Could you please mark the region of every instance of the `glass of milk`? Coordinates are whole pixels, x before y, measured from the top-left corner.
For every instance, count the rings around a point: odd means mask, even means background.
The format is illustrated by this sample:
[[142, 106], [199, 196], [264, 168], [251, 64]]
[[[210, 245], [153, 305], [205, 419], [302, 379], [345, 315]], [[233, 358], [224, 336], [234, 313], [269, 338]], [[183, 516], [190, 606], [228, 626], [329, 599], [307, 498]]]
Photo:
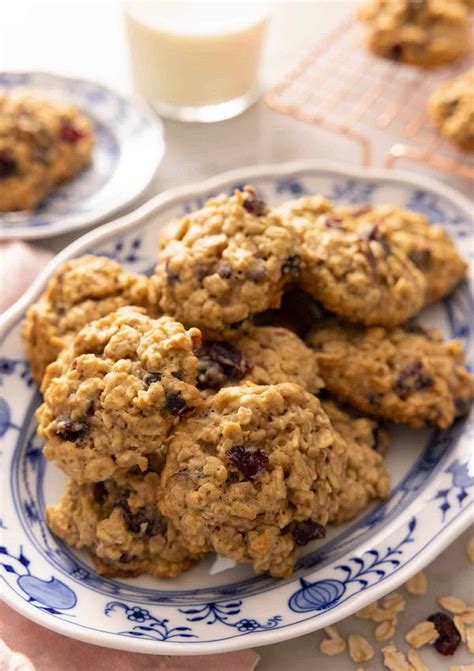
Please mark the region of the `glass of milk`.
[[184, 121], [210, 122], [230, 118], [239, 114], [255, 101], [259, 94], [258, 71], [268, 10], [268, 5], [257, 2], [227, 2], [223, 0], [212, 2], [182, 2], [178, 0], [129, 1], [125, 5], [125, 15], [133, 79], [137, 90], [163, 116]]

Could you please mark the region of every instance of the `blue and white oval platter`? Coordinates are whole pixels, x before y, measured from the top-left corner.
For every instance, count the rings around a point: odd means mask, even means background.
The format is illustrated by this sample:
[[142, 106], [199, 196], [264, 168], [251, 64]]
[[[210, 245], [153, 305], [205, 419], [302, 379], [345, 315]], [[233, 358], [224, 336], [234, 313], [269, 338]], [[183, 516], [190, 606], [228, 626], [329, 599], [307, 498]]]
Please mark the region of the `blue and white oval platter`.
[[[251, 182], [270, 205], [308, 193], [321, 193], [339, 203], [392, 203], [421, 211], [447, 228], [465, 256], [473, 256], [473, 224], [468, 201], [453, 191], [431, 180], [394, 171], [367, 171], [314, 162], [305, 162], [243, 169], [158, 196], [138, 210], [81, 238], [53, 260], [26, 294], [3, 318], [0, 370], [1, 500], [0, 582], [2, 595], [8, 604], [31, 620], [68, 636], [109, 647], [156, 654], [208, 654], [268, 644], [314, 631], [345, 617], [400, 585], [434, 558], [467, 527], [473, 516], [474, 480], [474, 422], [464, 418], [445, 431], [392, 428], [393, 441], [386, 461], [394, 483], [388, 501], [376, 504], [347, 526], [332, 529], [327, 539], [306, 547], [290, 580], [277, 580], [265, 575], [254, 576], [248, 566], [237, 566], [211, 556], [177, 579], [159, 580], [146, 576], [133, 579], [109, 579], [97, 575], [86, 553], [69, 548], [51, 534], [44, 522], [44, 506], [57, 500], [64, 486], [64, 476], [42, 457], [42, 442], [35, 434], [34, 412], [41, 398], [31, 378], [20, 338], [20, 323], [29, 304], [38, 296], [52, 271], [64, 260], [87, 252], [109, 255], [134, 272], [149, 272], [153, 268], [160, 226], [168, 220], [202, 205], [207, 197]], [[472, 301], [467, 283], [442, 303], [420, 314], [422, 324], [439, 328], [446, 336], [463, 338], [467, 350], [473, 338]]]

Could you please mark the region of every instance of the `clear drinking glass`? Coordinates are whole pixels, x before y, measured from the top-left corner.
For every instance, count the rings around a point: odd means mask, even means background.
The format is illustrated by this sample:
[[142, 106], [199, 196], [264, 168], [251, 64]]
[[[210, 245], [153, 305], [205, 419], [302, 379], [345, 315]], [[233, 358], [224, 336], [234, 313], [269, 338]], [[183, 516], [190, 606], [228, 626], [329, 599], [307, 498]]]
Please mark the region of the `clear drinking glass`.
[[256, 100], [259, 94], [259, 65], [268, 11], [266, 4], [255, 2], [190, 2], [149, 0], [127, 2], [124, 7], [133, 79], [138, 92], [163, 116], [184, 121], [218, 121], [238, 115]]

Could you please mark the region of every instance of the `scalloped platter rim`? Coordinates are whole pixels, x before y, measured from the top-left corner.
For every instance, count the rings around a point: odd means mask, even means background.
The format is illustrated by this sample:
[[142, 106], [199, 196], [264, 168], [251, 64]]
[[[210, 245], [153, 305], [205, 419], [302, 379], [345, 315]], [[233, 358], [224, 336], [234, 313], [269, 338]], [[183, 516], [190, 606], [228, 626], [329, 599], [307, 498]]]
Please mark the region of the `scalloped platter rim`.
[[[21, 300], [6, 312], [0, 322], [3, 332], [0, 365], [0, 472], [3, 503], [1, 512], [0, 575], [3, 600], [29, 619], [65, 635], [102, 646], [153, 654], [209, 654], [274, 643], [314, 631], [344, 618], [397, 587], [437, 556], [471, 521], [474, 496], [474, 466], [471, 445], [474, 438], [473, 418], [460, 420], [447, 431], [427, 430], [415, 432], [399, 427], [393, 428], [393, 442], [386, 461], [394, 483], [388, 501], [376, 504], [353, 522], [331, 531], [326, 540], [306, 547], [291, 580], [275, 580], [266, 575], [254, 576], [247, 566], [230, 567], [208, 558], [179, 578], [167, 581], [144, 577], [127, 580], [98, 577], [85, 553], [68, 548], [48, 531], [43, 519], [44, 506], [57, 500], [65, 481], [60, 473], [42, 458], [41, 443], [35, 434], [34, 412], [39, 400], [20, 341], [20, 322], [28, 305], [38, 296], [52, 272], [63, 261], [87, 252], [106, 254], [137, 272], [151, 272], [159, 227], [167, 220], [201, 206], [208, 196], [251, 182], [271, 205], [309, 192], [320, 192], [340, 203], [375, 203], [390, 202], [418, 210], [443, 223], [471, 260], [474, 253], [470, 204], [462, 195], [432, 180], [397, 171], [369, 170], [313, 161], [242, 168], [192, 186], [182, 187], [157, 196], [139, 209], [80, 238], [52, 260]], [[464, 338], [467, 350], [472, 344], [472, 298], [467, 283], [441, 304], [422, 312], [421, 323], [440, 328], [447, 335]]]
[[[95, 140], [91, 163], [72, 179], [59, 186], [34, 211], [0, 212], [0, 239], [30, 239], [45, 238], [92, 225], [122, 210], [138, 198], [149, 185], [164, 154], [165, 148], [163, 127], [158, 117], [144, 101], [123, 95], [104, 84], [87, 79], [40, 71], [2, 71], [0, 75], [0, 86], [7, 88], [26, 88], [67, 100], [76, 105], [90, 117], [94, 126]], [[140, 155], [140, 161], [133, 160]]]

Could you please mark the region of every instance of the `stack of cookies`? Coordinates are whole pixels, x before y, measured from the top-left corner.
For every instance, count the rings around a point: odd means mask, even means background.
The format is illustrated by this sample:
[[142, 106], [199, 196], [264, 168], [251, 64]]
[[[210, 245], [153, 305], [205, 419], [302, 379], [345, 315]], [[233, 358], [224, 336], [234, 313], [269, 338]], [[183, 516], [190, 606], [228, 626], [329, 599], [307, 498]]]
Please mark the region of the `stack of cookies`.
[[103, 575], [132, 576], [147, 572], [158, 577], [176, 576], [210, 551], [253, 566], [254, 570], [283, 578], [292, 574], [298, 548], [325, 536], [327, 525], [347, 522], [375, 500], [387, 497], [390, 484], [383, 457], [389, 442], [386, 419], [416, 428], [431, 425], [445, 428], [468, 409], [473, 389], [473, 380], [464, 368], [461, 344], [425, 331], [411, 319], [424, 305], [441, 299], [466, 277], [466, 265], [442, 228], [431, 224], [421, 215], [387, 206], [339, 208], [320, 196], [306, 197], [271, 211], [251, 187], [209, 200], [204, 208], [168, 225], [162, 232], [157, 268], [151, 277], [131, 274], [110, 259], [88, 255], [62, 264], [42, 296], [29, 310], [23, 330], [25, 344], [44, 397], [38, 416], [45, 454], [71, 478], [60, 502], [46, 510], [49, 528], [70, 545], [88, 550]]

